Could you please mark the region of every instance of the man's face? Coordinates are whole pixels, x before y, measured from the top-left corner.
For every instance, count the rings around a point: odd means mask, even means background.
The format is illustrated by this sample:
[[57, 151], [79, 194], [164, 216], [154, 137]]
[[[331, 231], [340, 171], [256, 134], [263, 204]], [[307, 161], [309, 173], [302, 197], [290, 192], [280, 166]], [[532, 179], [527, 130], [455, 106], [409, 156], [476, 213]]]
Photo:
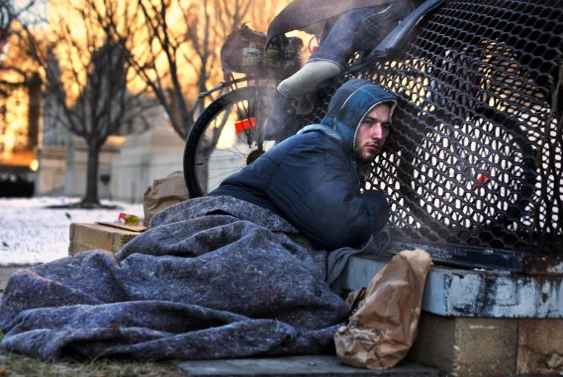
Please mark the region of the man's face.
[[364, 164], [368, 164], [374, 161], [375, 157], [380, 153], [388, 136], [390, 127], [390, 107], [385, 104], [379, 104], [364, 116], [358, 129], [356, 135], [354, 150], [356, 161]]

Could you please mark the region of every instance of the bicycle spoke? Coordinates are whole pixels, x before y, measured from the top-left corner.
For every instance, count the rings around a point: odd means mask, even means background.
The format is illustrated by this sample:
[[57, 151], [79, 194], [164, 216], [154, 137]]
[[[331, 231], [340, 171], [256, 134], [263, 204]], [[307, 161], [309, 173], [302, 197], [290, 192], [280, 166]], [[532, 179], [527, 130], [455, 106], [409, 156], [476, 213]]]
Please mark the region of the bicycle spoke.
[[275, 87], [252, 87], [248, 86], [230, 92], [214, 101], [200, 116], [194, 125], [187, 140], [184, 158], [184, 170], [188, 187], [192, 196], [198, 196], [206, 193], [218, 186], [223, 179], [236, 172], [259, 156], [265, 151], [262, 138], [262, 123], [267, 114], [269, 106], [267, 99], [273, 95]]

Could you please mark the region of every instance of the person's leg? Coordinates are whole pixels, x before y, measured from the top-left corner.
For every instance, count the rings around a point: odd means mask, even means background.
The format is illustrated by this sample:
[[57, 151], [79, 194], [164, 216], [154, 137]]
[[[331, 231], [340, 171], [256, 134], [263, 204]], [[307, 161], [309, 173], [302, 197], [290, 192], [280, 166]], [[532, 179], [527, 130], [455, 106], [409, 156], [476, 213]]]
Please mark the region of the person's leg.
[[294, 123], [296, 114], [293, 104], [297, 98], [314, 91], [320, 83], [337, 76], [344, 71], [354, 52], [374, 48], [412, 9], [412, 4], [410, 0], [400, 0], [391, 3], [369, 8], [363, 8], [349, 11], [341, 15], [335, 22], [326, 36], [321, 42], [318, 48], [301, 69], [278, 85], [274, 104], [265, 129], [265, 136], [267, 140], [280, 140], [284, 129]]
[[264, 140], [273, 140], [280, 143], [286, 136], [286, 129], [291, 128], [296, 119], [296, 110], [293, 104], [294, 99], [282, 95], [277, 89], [272, 102], [272, 108], [269, 113], [268, 118], [264, 126]]
[[374, 7], [351, 10], [341, 15], [335, 22], [326, 36], [321, 42], [317, 50], [311, 56], [307, 62], [298, 72], [281, 82], [278, 87], [281, 94], [290, 99], [299, 97], [313, 91], [319, 83], [336, 76], [343, 72], [354, 52], [372, 49], [412, 10], [412, 2], [408, 0], [399, 0], [391, 3]]
[[368, 16], [373, 12], [373, 8], [361, 8], [363, 9], [352, 10], [343, 14], [335, 21], [330, 30], [317, 49], [310, 57], [305, 65], [297, 72], [279, 84], [278, 89], [283, 95], [289, 98], [295, 98], [314, 91], [319, 83], [336, 76], [343, 72], [349, 60], [354, 52], [354, 39], [356, 36], [356, 29], [362, 20]]
[[355, 30], [355, 35], [353, 39], [353, 49], [356, 51], [370, 51], [376, 47], [414, 8], [412, 0], [398, 0], [391, 3], [372, 8], [374, 12], [367, 14], [359, 21]]
[[306, 64], [303, 68], [287, 79], [281, 82], [277, 88], [273, 106], [268, 118], [264, 134], [265, 140], [273, 140], [280, 141], [286, 136], [284, 130], [291, 127], [296, 119], [296, 109], [293, 104], [299, 97], [309, 93], [311, 87], [315, 88], [318, 83], [335, 76], [341, 73], [340, 67], [332, 62], [326, 61], [315, 61]]
[[312, 92], [316, 89], [317, 85], [322, 82], [338, 75], [343, 71], [349, 55], [353, 48], [353, 40], [355, 33], [354, 27], [350, 27], [354, 21], [361, 22], [361, 15], [365, 10], [360, 11], [353, 11], [347, 12], [338, 18], [317, 50], [301, 69], [278, 85], [273, 107], [265, 127], [265, 139], [279, 141], [283, 139], [284, 130], [295, 122], [296, 110], [293, 104], [297, 98]]

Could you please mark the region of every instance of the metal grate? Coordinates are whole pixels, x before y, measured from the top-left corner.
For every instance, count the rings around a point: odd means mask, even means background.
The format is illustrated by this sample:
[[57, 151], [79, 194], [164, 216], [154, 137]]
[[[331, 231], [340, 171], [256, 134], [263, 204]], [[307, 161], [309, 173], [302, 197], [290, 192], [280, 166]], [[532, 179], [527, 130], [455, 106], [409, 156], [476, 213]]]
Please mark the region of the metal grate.
[[462, 245], [545, 254], [563, 254], [563, 172], [562, 99], [563, 1], [475, 1], [460, 0], [447, 2], [419, 25], [406, 49], [384, 62], [376, 62], [357, 76], [380, 83], [402, 99], [394, 116], [394, 127], [385, 152], [376, 162], [369, 186], [384, 190], [390, 199], [392, 232], [396, 238], [415, 242]]

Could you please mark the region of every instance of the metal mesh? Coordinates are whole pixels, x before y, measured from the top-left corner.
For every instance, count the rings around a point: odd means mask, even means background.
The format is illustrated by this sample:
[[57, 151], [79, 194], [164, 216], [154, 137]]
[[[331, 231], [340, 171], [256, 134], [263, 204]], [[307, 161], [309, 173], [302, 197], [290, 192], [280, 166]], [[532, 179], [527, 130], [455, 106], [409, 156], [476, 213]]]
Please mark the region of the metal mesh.
[[384, 62], [376, 62], [358, 75], [379, 83], [401, 97], [386, 150], [376, 161], [368, 186], [386, 191], [391, 205], [391, 226], [395, 237], [416, 242], [455, 244], [539, 253], [563, 253], [563, 198], [561, 187], [563, 182], [561, 113], [563, 96], [561, 59], [563, 20], [563, 1], [460, 1], [449, 1], [420, 24], [404, 50]]

